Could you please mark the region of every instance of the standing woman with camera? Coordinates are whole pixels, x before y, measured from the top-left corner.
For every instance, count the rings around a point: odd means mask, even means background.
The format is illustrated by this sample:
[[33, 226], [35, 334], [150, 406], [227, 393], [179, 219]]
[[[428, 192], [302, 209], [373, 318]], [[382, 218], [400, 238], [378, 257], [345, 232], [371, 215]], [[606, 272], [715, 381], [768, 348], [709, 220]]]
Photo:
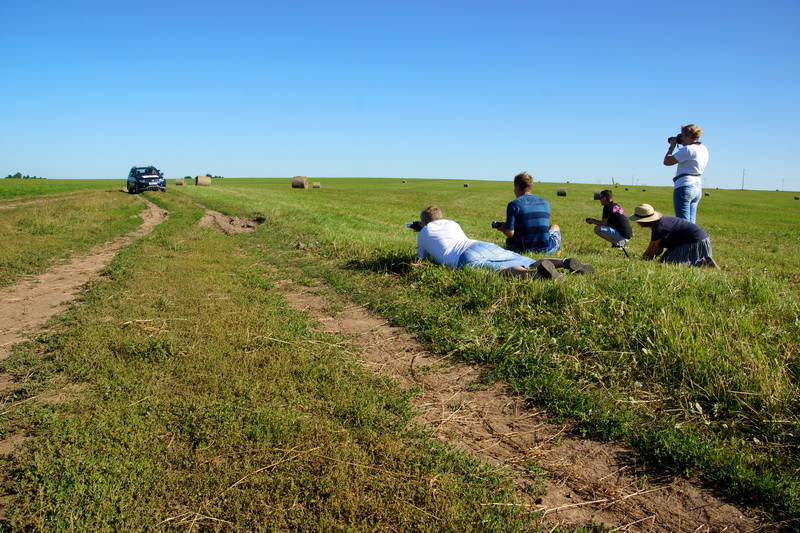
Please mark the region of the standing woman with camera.
[[[663, 162], [665, 166], [672, 166], [677, 165], [676, 174], [673, 179], [674, 185], [673, 202], [676, 217], [695, 223], [698, 204], [702, 195], [702, 174], [707, 164], [709, 156], [708, 151], [705, 146], [700, 143], [699, 139], [703, 132], [699, 126], [692, 124], [681, 126], [681, 133], [676, 137], [670, 137], [668, 141], [670, 145]], [[676, 146], [680, 144], [681, 148], [675, 151]]]

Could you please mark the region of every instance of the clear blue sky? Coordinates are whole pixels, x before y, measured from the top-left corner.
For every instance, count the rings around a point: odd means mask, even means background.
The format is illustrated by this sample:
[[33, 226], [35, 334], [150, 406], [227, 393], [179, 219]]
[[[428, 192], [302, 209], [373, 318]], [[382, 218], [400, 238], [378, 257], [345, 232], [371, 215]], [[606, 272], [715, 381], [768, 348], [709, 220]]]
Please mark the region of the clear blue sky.
[[793, 156], [800, 148], [800, 4], [797, 0], [665, 2], [415, 0], [333, 1], [9, 1], [0, 4], [0, 177], [17, 172], [51, 178], [124, 178], [130, 166], [154, 164], [170, 178], [209, 173], [229, 177], [305, 175], [309, 176], [410, 177], [508, 180], [524, 169], [543, 181], [669, 185], [675, 170], [661, 165], [668, 138], [689, 122], [701, 125], [711, 157], [705, 176], [707, 187], [740, 188], [744, 169], [746, 188], [800, 190], [800, 169]]

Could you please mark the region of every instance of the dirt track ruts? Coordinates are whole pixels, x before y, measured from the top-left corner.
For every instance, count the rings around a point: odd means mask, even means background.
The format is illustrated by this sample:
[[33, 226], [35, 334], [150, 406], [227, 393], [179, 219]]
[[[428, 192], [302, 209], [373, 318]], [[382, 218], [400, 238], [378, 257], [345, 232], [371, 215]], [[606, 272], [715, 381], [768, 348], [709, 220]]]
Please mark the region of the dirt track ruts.
[[[100, 244], [87, 253], [75, 256], [68, 262], [57, 266], [42, 274], [26, 278], [15, 285], [0, 290], [0, 361], [8, 357], [14, 344], [42, 331], [49, 318], [65, 310], [86, 283], [99, 277], [101, 270], [111, 261], [121, 248], [150, 232], [167, 217], [168, 213], [143, 197], [139, 197], [148, 205], [140, 215], [144, 222], [137, 230], [112, 241]], [[6, 455], [25, 442], [28, 437], [22, 430], [7, 435], [0, 443], [0, 455]], [[0, 373], [0, 394], [15, 387], [12, 376]], [[0, 501], [0, 517], [4, 517], [4, 504], [8, 496], [1, 496]], [[22, 202], [17, 204], [6, 204], [2, 208], [10, 208], [35, 202]], [[0, 408], [12, 408], [4, 403], [0, 401]], [[48, 202], [62, 198], [44, 199]]]
[[98, 277], [100, 270], [109, 263], [121, 248], [149, 232], [168, 216], [167, 212], [143, 198], [149, 207], [139, 215], [143, 218], [143, 224], [136, 231], [112, 241], [99, 245], [86, 254], [75, 256], [70, 262], [58, 266], [45, 273], [25, 279], [13, 286], [0, 290], [0, 360], [7, 358], [13, 344], [22, 340], [27, 336], [41, 329], [50, 317], [65, 310], [71, 301], [86, 282]]
[[[517, 485], [524, 507], [543, 513], [541, 521], [549, 527], [587, 525], [594, 520], [620, 531], [672, 532], [677, 531], [747, 531], [774, 530], [771, 526], [760, 527], [757, 519], [729, 503], [712, 490], [690, 480], [675, 477], [642, 464], [631, 451], [619, 446], [579, 437], [568, 424], [551, 424], [544, 409], [537, 409], [499, 385], [479, 387], [481, 367], [456, 364], [427, 352], [422, 345], [400, 328], [392, 327], [360, 306], [350, 305], [341, 313], [330, 313], [327, 299], [312, 292], [315, 288], [301, 286], [288, 279], [277, 281], [289, 304], [319, 320], [322, 330], [346, 337], [358, 347], [362, 363], [374, 372], [396, 378], [404, 388], [415, 386], [422, 391], [413, 399], [421, 413], [417, 421], [431, 427], [435, 437], [446, 440], [494, 466], [507, 469]], [[169, 214], [148, 202], [149, 208], [141, 214], [145, 222], [136, 232], [101, 246], [63, 266], [0, 291], [0, 359], [6, 358], [12, 345], [41, 330], [48, 318], [64, 310], [85, 283], [96, 277], [122, 247], [150, 231]], [[250, 230], [249, 225], [211, 212], [205, 223], [228, 235]], [[0, 453], [7, 453], [26, 440], [23, 434], [13, 434], [0, 443]], [[530, 472], [530, 460], [548, 473], [545, 481]], [[530, 489], [538, 483], [546, 483], [546, 493], [539, 495]], [[0, 374], [0, 391], [8, 383]], [[230, 231], [223, 230], [219, 225], [231, 225]]]
[[[421, 391], [412, 399], [419, 411], [418, 422], [431, 428], [435, 437], [446, 440], [494, 466], [508, 470], [527, 509], [543, 513], [540, 520], [546, 530], [554, 526], [585, 526], [595, 521], [619, 531], [665, 532], [713, 532], [776, 531], [772, 526], [760, 526], [755, 513], [746, 513], [717, 492], [695, 480], [684, 479], [647, 466], [630, 450], [622, 446], [581, 437], [569, 424], [555, 424], [549, 421], [545, 409], [530, 405], [501, 384], [480, 387], [482, 367], [454, 363], [446, 358], [434, 355], [401, 328], [392, 327], [383, 319], [352, 303], [342, 312], [332, 313], [330, 303], [316, 292], [325, 284], [308, 287], [283, 278], [277, 282], [289, 304], [319, 320], [320, 330], [344, 336], [357, 347], [358, 357], [365, 367], [376, 373], [394, 378], [406, 389], [413, 387]], [[533, 463], [546, 472], [546, 480], [530, 470]], [[540, 496], [536, 484], [545, 484]]]

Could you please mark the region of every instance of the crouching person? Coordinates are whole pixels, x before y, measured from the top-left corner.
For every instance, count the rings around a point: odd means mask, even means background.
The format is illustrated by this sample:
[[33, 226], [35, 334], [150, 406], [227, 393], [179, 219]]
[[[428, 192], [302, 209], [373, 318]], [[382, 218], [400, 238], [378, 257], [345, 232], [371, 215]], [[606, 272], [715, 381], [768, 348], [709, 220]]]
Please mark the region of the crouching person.
[[604, 190], [599, 193], [599, 200], [603, 208], [601, 219], [587, 218], [586, 223], [595, 225], [594, 230], [596, 235], [611, 243], [612, 247], [623, 248], [632, 237], [632, 231], [630, 223], [623, 208], [613, 201], [613, 194], [611, 190]]
[[444, 219], [438, 206], [429, 206], [419, 214], [421, 228], [417, 238], [418, 258], [423, 259], [429, 256], [437, 263], [442, 264], [454, 269], [463, 267], [484, 268], [507, 274], [525, 277], [558, 278], [564, 275], [557, 271], [562, 268], [577, 274], [587, 274], [594, 270], [593, 266], [572, 258], [562, 260], [553, 258], [534, 260], [491, 243], [470, 239], [466, 236], [459, 224], [452, 220]]
[[651, 240], [649, 246], [642, 255], [642, 259], [651, 260], [662, 254], [660, 262], [683, 264], [691, 266], [707, 266], [715, 268], [719, 268], [712, 257], [712, 247], [710, 238], [706, 231], [697, 225], [684, 219], [663, 215], [648, 204], [641, 204], [635, 208], [634, 214], [629, 219], [635, 221], [642, 227], [651, 229]]

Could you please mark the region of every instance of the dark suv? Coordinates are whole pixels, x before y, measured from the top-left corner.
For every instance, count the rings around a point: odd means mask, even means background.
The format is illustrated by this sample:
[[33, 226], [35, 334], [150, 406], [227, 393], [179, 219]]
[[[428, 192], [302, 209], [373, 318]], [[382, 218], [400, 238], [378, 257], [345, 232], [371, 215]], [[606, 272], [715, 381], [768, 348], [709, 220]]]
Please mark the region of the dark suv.
[[135, 167], [131, 168], [128, 178], [127, 185], [128, 192], [132, 194], [137, 194], [145, 190], [157, 190], [166, 191], [166, 180], [163, 175], [163, 173], [153, 166]]

